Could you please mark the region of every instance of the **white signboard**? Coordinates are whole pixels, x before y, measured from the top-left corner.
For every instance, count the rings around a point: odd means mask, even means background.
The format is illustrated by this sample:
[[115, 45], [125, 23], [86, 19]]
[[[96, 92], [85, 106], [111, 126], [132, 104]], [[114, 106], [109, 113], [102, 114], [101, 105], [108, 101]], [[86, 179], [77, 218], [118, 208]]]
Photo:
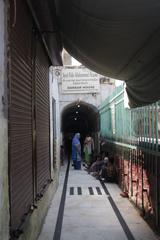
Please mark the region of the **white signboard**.
[[65, 93], [95, 93], [100, 92], [100, 90], [99, 75], [96, 73], [91, 71], [91, 70], [84, 68], [80, 68], [70, 69], [64, 68], [66, 69], [62, 69], [62, 92]]

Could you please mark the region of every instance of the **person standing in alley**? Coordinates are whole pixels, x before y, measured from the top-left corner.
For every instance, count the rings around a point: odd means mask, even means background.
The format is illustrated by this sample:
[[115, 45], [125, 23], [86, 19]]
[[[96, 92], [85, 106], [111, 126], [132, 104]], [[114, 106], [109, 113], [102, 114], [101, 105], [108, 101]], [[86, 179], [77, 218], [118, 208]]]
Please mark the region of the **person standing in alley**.
[[91, 165], [94, 149], [94, 142], [91, 136], [89, 135], [87, 135], [84, 141], [84, 157], [85, 163], [88, 167], [89, 166]]
[[60, 156], [61, 164], [63, 167], [64, 163], [64, 147], [65, 146], [61, 145], [60, 150]]
[[72, 141], [72, 157], [74, 168], [74, 169], [79, 170], [81, 169], [81, 148], [80, 137], [80, 133], [76, 133], [73, 138]]

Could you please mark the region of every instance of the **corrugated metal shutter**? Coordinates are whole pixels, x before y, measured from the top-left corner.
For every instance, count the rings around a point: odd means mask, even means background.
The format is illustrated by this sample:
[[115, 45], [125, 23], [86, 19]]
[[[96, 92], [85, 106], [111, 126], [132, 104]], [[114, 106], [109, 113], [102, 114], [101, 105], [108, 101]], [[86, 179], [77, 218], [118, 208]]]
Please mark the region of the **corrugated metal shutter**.
[[36, 114], [36, 176], [37, 182], [36, 186], [37, 194], [38, 196], [42, 192], [50, 179], [50, 124], [50, 118], [49, 109], [50, 111], [49, 102], [49, 60], [42, 45], [40, 41], [37, 41], [36, 56], [36, 68], [35, 77], [36, 85], [35, 83], [36, 97], [35, 96], [36, 102], [35, 106]]
[[[10, 75], [9, 88], [10, 92], [9, 111], [9, 163], [10, 185], [10, 196], [11, 230], [17, 229], [21, 222], [25, 214], [29, 211], [30, 207], [33, 202], [33, 182], [32, 159], [32, 51], [32, 21], [24, 1], [18, 0], [16, 2], [16, 14], [15, 11], [15, 6], [11, 5], [10, 12], [11, 25], [10, 38], [10, 69], [9, 67]], [[14, 0], [10, 2], [13, 4]]]

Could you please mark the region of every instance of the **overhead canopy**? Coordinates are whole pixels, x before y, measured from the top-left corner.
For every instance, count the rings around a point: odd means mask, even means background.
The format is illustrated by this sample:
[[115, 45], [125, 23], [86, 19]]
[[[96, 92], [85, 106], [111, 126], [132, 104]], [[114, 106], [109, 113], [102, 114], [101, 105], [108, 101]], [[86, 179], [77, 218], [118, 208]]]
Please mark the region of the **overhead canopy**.
[[70, 54], [86, 66], [95, 71], [107, 76], [119, 79], [125, 80], [127, 84], [127, 90], [130, 102], [130, 106], [134, 107], [152, 103], [160, 98], [160, 0], [99, 0], [56, 0], [56, 9], [61, 32], [62, 40], [65, 48]]

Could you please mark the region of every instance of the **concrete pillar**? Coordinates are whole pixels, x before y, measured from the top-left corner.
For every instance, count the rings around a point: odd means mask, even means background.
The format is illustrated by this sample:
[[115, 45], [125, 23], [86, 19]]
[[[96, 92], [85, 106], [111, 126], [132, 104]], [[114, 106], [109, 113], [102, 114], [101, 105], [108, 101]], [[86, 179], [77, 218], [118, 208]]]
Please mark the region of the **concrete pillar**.
[[[58, 173], [59, 172], [60, 164], [60, 121], [59, 102], [59, 92], [57, 79], [54, 78], [53, 69], [54, 69], [51, 65], [50, 70], [50, 133], [51, 151], [51, 175], [54, 180], [57, 172]], [[55, 102], [54, 111], [54, 113], [52, 107], [52, 102], [53, 98]], [[53, 158], [55, 158], [56, 162], [56, 166], [54, 166], [55, 168], [53, 169]], [[54, 148], [54, 157], [53, 154], [53, 146]], [[54, 140], [53, 137], [53, 130], [54, 132]], [[52, 126], [55, 125], [57, 126]], [[56, 181], [58, 180], [57, 178]]]
[[5, 5], [7, 1], [1, 0], [0, 1], [0, 239], [7, 240], [9, 239], [9, 195], [8, 174], [8, 120], [7, 111], [8, 113], [7, 107], [8, 109], [7, 100], [7, 76], [6, 45], [6, 31], [7, 27], [6, 20], [7, 18], [5, 12], [6, 14], [6, 9]]

